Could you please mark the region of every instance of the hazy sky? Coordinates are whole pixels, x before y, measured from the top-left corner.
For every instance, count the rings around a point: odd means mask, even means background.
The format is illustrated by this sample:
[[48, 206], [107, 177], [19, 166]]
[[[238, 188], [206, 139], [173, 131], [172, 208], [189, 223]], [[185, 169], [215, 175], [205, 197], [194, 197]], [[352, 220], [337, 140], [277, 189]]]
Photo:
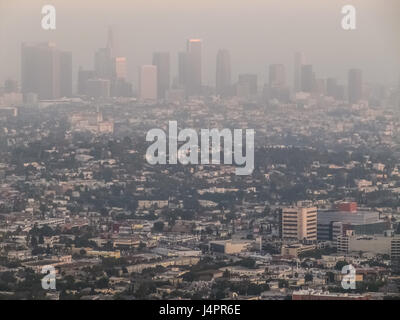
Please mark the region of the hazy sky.
[[[389, 83], [399, 79], [400, 72], [400, 0], [169, 0], [0, 0], [0, 81], [10, 76], [20, 80], [20, 46], [22, 41], [55, 41], [60, 49], [73, 51], [74, 83], [76, 79], [76, 70], [80, 64], [87, 69], [93, 68], [93, 56], [96, 49], [105, 46], [108, 25], [115, 25], [119, 54], [127, 57], [129, 78], [136, 84], [137, 66], [151, 63], [153, 51], [167, 51], [171, 52], [172, 76], [176, 74], [177, 52], [185, 49], [185, 39], [199, 36], [204, 42], [204, 83], [215, 84], [215, 59], [218, 48], [226, 48], [231, 52], [233, 80], [240, 73], [247, 72], [258, 73], [261, 81], [265, 80], [267, 65], [280, 62], [286, 65], [290, 86], [292, 82], [293, 56], [295, 51], [303, 51], [307, 63], [313, 64], [318, 77], [333, 76], [345, 81], [348, 68], [357, 67], [363, 69], [366, 80]], [[339, 24], [342, 18], [341, 9], [344, 4], [353, 4], [357, 9], [357, 31], [344, 31]], [[57, 31], [45, 31], [41, 29], [41, 7], [46, 4], [53, 4], [57, 10]]]

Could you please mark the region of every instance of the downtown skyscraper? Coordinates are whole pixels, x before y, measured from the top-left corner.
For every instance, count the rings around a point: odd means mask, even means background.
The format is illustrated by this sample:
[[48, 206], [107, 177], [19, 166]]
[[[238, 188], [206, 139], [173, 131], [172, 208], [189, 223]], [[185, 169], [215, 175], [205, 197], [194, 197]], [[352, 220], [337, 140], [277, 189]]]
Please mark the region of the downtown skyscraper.
[[355, 103], [359, 102], [362, 98], [362, 71], [358, 69], [350, 69], [348, 73], [348, 97], [349, 103]]
[[183, 51], [178, 53], [178, 86], [182, 89], [186, 89], [186, 84], [189, 77], [189, 54]]
[[187, 64], [188, 62], [187, 69], [186, 88], [188, 95], [198, 95], [202, 93], [202, 39], [188, 39], [187, 42]]
[[315, 75], [313, 71], [313, 66], [311, 65], [303, 65], [301, 68], [301, 91], [309, 93], [312, 93], [314, 89], [315, 81]]
[[107, 43], [105, 48], [101, 48], [96, 51], [94, 59], [94, 69], [97, 77], [99, 78], [106, 79], [110, 80], [110, 81], [116, 77], [115, 56], [115, 44], [113, 31], [111, 27], [109, 27], [108, 30]]
[[155, 52], [153, 55], [153, 63], [157, 68], [157, 83], [158, 99], [164, 99], [166, 96], [167, 89], [168, 91], [170, 87], [170, 56], [168, 52]]
[[158, 95], [157, 86], [157, 67], [153, 65], [142, 65], [139, 70], [139, 96], [140, 100], [145, 101], [153, 101], [157, 100], [157, 93]]
[[216, 64], [216, 94], [225, 97], [229, 95], [231, 90], [231, 62], [229, 50], [223, 49], [218, 51], [217, 55]]
[[302, 66], [304, 63], [304, 58], [302, 53], [300, 52], [296, 52], [294, 56], [294, 86], [293, 88], [295, 93], [300, 91], [302, 90], [301, 83], [301, 74]]
[[132, 92], [131, 84], [127, 80], [127, 61], [126, 57], [118, 56], [117, 54], [115, 37], [113, 28], [109, 26], [106, 47], [98, 49], [95, 54], [94, 63], [94, 75], [95, 77], [109, 82], [110, 86], [110, 96], [131, 96]]
[[290, 96], [290, 92], [289, 88], [286, 84], [286, 72], [284, 64], [274, 64], [269, 66], [269, 72], [268, 77], [269, 81], [268, 86], [268, 95], [270, 99], [276, 99], [280, 101], [288, 101]]
[[286, 77], [285, 66], [282, 64], [274, 64], [269, 66], [269, 86], [272, 88], [280, 88], [286, 85]]
[[29, 93], [37, 94], [39, 99], [43, 100], [52, 99], [56, 99], [62, 97], [70, 97], [72, 94], [72, 54], [69, 52], [62, 52], [57, 49], [55, 43], [49, 42], [48, 43], [32, 44], [23, 43], [21, 49], [21, 79], [22, 93], [25, 95]]
[[60, 96], [63, 97], [72, 97], [72, 53], [70, 52], [61, 52], [59, 53], [60, 57]]

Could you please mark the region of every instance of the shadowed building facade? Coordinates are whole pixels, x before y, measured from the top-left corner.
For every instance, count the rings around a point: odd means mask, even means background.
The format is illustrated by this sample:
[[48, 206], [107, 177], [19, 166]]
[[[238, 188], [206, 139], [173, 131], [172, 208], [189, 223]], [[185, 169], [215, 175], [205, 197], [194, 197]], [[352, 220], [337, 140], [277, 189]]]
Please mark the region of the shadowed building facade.
[[166, 95], [167, 90], [170, 88], [170, 56], [168, 52], [157, 52], [153, 54], [153, 63], [157, 68], [157, 85], [158, 99], [164, 99]]
[[23, 43], [21, 49], [21, 88], [24, 95], [31, 93], [36, 93], [41, 100], [56, 99], [64, 96], [69, 98], [72, 94], [72, 54], [69, 52], [62, 52], [57, 49], [54, 43], [48, 42], [49, 43], [31, 44]]
[[359, 69], [350, 69], [348, 73], [348, 95], [349, 103], [355, 103], [359, 102], [362, 98], [362, 71]]
[[229, 50], [223, 49], [218, 51], [216, 62], [216, 94], [225, 97], [230, 94], [231, 80], [231, 62]]

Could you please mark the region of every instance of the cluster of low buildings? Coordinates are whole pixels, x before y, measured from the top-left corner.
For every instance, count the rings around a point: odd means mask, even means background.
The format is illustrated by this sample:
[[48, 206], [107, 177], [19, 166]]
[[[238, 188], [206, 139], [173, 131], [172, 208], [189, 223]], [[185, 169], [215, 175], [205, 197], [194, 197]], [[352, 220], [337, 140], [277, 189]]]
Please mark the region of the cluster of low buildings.
[[[2, 128], [0, 139], [0, 269], [1, 297], [15, 294], [28, 295], [23, 284], [30, 279], [30, 269], [39, 276], [42, 266], [51, 265], [57, 270], [57, 280], [64, 290], [41, 293], [48, 298], [109, 299], [117, 297], [167, 299], [181, 298], [260, 299], [381, 299], [398, 295], [400, 165], [397, 138], [400, 117], [390, 102], [379, 107], [363, 102], [350, 104], [323, 95], [299, 94], [285, 103], [257, 96], [251, 98], [211, 96], [148, 104], [130, 99], [116, 98], [111, 100], [60, 99], [21, 105], [8, 103], [0, 117]], [[235, 176], [235, 165], [150, 165], [145, 159], [147, 131], [154, 128], [167, 130], [168, 120], [176, 120], [180, 126], [199, 130], [203, 128], [255, 128], [255, 167], [252, 176]], [[342, 267], [351, 264], [356, 270], [356, 289], [348, 291], [342, 287]], [[16, 278], [14, 282], [3, 281], [10, 273]], [[242, 82], [252, 82], [248, 77], [242, 77]]]

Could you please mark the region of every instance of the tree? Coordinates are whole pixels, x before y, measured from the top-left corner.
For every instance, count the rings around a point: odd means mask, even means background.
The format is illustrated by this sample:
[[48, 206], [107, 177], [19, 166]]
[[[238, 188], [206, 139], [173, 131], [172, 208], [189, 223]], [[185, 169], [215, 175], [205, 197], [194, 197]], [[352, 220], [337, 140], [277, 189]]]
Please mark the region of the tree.
[[340, 271], [344, 268], [343, 267], [347, 265], [347, 262], [345, 261], [338, 261], [335, 266], [335, 269]]
[[34, 236], [32, 236], [31, 239], [31, 246], [33, 247], [37, 247], [38, 242], [36, 237]]
[[326, 274], [328, 282], [331, 283], [333, 283], [335, 278], [334, 275], [334, 273], [332, 272], [327, 272]]
[[226, 278], [230, 278], [231, 275], [228, 269], [226, 269], [223, 274], [223, 277]]
[[109, 281], [108, 278], [104, 277], [100, 278], [100, 279], [96, 281], [96, 287], [100, 288], [101, 289], [107, 288], [108, 286]]
[[155, 284], [151, 282], [142, 282], [139, 286], [139, 287], [135, 293], [135, 295], [138, 299], [142, 299], [146, 298], [149, 294], [154, 293], [156, 290]]
[[250, 258], [246, 258], [238, 262], [239, 265], [250, 269], [253, 268], [255, 268], [256, 262], [254, 259]]
[[193, 272], [190, 271], [184, 274], [183, 275], [182, 277], [184, 281], [191, 282], [195, 280], [195, 276]]
[[289, 284], [287, 280], [283, 279], [279, 279], [278, 282], [279, 289], [280, 288], [288, 288]]
[[154, 231], [158, 232], [162, 232], [164, 229], [164, 223], [160, 221], [156, 221], [158, 222], [155, 222], [153, 227]]
[[309, 273], [308, 272], [305, 276], [305, 282], [312, 282], [313, 280], [313, 275]]

